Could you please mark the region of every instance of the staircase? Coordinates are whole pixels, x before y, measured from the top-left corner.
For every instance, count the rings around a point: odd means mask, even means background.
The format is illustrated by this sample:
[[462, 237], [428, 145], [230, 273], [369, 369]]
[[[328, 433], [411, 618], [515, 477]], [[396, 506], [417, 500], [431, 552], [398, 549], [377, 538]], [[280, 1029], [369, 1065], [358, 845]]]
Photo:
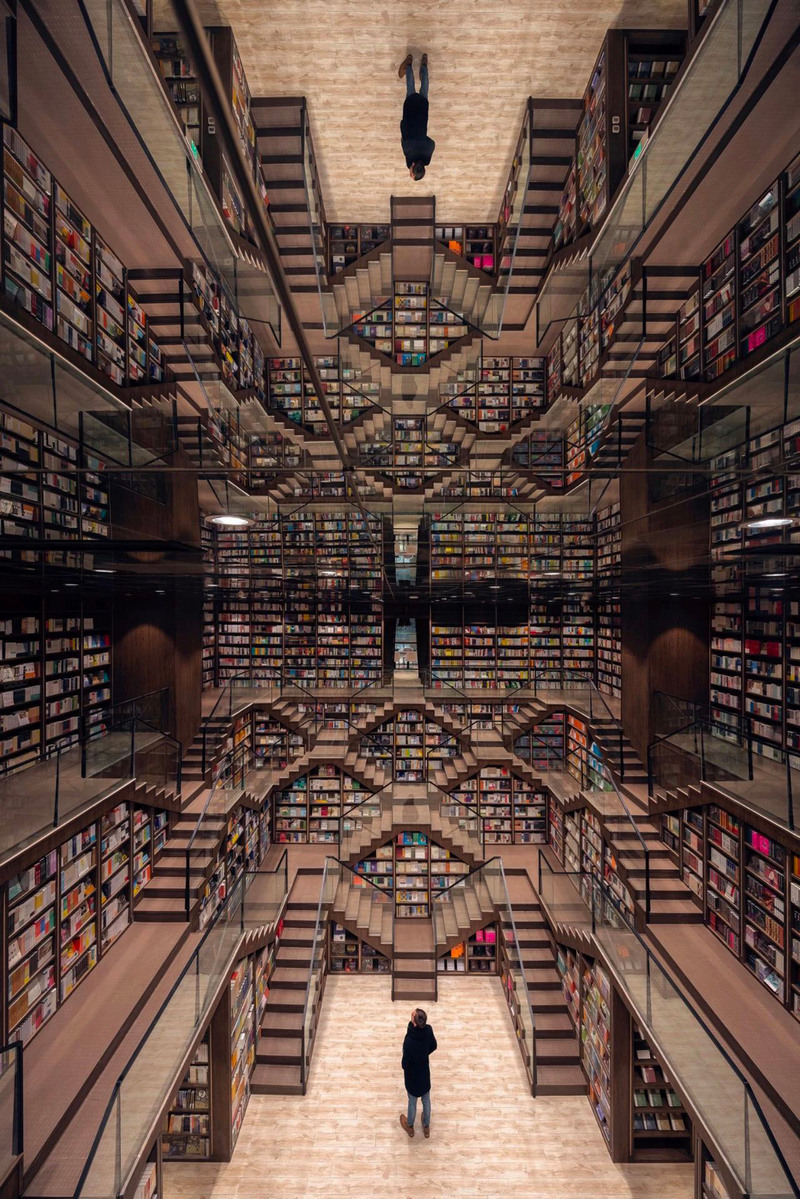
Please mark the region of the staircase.
[[431, 920], [399, 919], [395, 923], [392, 963], [392, 999], [412, 1002], [433, 1003], [437, 1000], [436, 953]]
[[369, 882], [355, 883], [355, 876], [346, 870], [342, 870], [333, 902], [331, 917], [391, 960], [393, 949], [392, 933], [393, 915], [393, 898], [391, 894], [380, 891]]
[[[303, 1046], [303, 1017], [310, 971], [314, 935], [323, 869], [300, 868], [290, 889], [284, 916], [283, 929], [270, 982], [270, 991], [258, 1035], [256, 1061], [251, 1080], [251, 1091], [255, 1094], [287, 1094], [300, 1095], [304, 1093], [301, 1070]], [[317, 1007], [321, 1004], [322, 993], [321, 989], [316, 998]], [[313, 1016], [314, 1028], [318, 1015], [316, 1011]]]
[[217, 858], [219, 849], [226, 830], [226, 816], [206, 812], [192, 846], [190, 869], [191, 911], [187, 916], [186, 907], [186, 871], [187, 851], [208, 794], [203, 790], [189, 805], [173, 827], [158, 860], [154, 865], [151, 879], [134, 902], [134, 917], [135, 921], [182, 923], [194, 915], [199, 899], [199, 892]]
[[[527, 872], [524, 868], [509, 868], [506, 872], [506, 881], [513, 912], [518, 944], [535, 1023], [536, 1095], [565, 1095], [586, 1094], [588, 1086], [580, 1065], [580, 1050], [577, 1035], [568, 1012], [555, 962], [552, 943], [544, 916]], [[513, 953], [513, 946], [509, 946], [509, 953]]]
[[[227, 738], [230, 721], [224, 718], [207, 718], [201, 725], [200, 729], [184, 755], [182, 762], [182, 779], [194, 783], [206, 782], [209, 777], [213, 764], [220, 753]], [[206, 739], [206, 771], [203, 775], [203, 732], [204, 728]]]
[[601, 749], [604, 761], [613, 773], [618, 783], [622, 782], [627, 786], [646, 786], [648, 782], [647, 770], [628, 739], [622, 731], [619, 722], [610, 716], [604, 717], [594, 716], [590, 722], [597, 743]]
[[352, 866], [367, 857], [393, 837], [394, 833], [401, 830], [422, 831], [443, 848], [448, 849], [471, 867], [483, 861], [483, 850], [479, 839], [470, 829], [461, 827], [459, 820], [441, 813], [441, 801], [431, 798], [425, 786], [418, 784], [394, 784], [389, 795], [383, 793], [380, 797], [381, 815], [360, 819], [360, 826], [344, 834], [340, 854], [341, 860]]
[[697, 905], [689, 888], [682, 880], [657, 829], [647, 813], [633, 812], [636, 831], [625, 814], [602, 817], [603, 826], [617, 860], [617, 872], [630, 891], [636, 907], [644, 919], [646, 892], [645, 854], [642, 847], [642, 840], [650, 863], [650, 923], [702, 923], [703, 917], [702, 908]]

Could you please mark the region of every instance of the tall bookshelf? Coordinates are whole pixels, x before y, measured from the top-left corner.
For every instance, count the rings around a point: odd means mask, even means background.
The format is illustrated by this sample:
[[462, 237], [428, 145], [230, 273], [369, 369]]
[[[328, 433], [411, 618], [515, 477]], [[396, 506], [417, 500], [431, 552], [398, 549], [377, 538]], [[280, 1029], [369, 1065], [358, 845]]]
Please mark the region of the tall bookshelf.
[[63, 186], [54, 178], [39, 157], [10, 125], [3, 123], [3, 227], [2, 236], [3, 288], [6, 298], [27, 313], [89, 363], [120, 387], [164, 380], [162, 352], [133, 293], [128, 289], [126, 268]]
[[453, 799], [473, 812], [480, 821], [484, 840], [488, 844], [545, 844], [547, 840], [547, 796], [545, 791], [532, 785], [506, 766], [494, 765], [485, 767], [449, 792]]
[[672, 1160], [690, 1160], [692, 1156], [692, 1125], [681, 1099], [638, 1025], [632, 1021], [633, 1100], [632, 1148], [631, 1160], [647, 1160], [657, 1155], [663, 1158], [668, 1152]]
[[471, 265], [489, 274], [494, 274], [496, 267], [496, 226], [492, 224], [486, 225], [451, 225], [437, 224], [435, 228], [436, 241], [467, 260]]
[[360, 258], [376, 249], [390, 238], [390, 226], [386, 224], [328, 224], [327, 231], [329, 274], [334, 275], [352, 265]]
[[483, 357], [478, 380], [470, 385], [456, 382], [440, 385], [439, 394], [460, 416], [478, 426], [481, 432], [488, 434], [502, 434], [528, 417], [544, 412], [547, 406], [545, 390], [545, 359], [530, 357]]
[[430, 872], [429, 838], [421, 832], [406, 831], [395, 834], [395, 912], [398, 919], [430, 916]]
[[211, 1086], [210, 1063], [210, 1034], [207, 1030], [195, 1051], [193, 1058], [166, 1118], [166, 1130], [162, 1134], [162, 1148], [165, 1159], [172, 1161], [211, 1161]]
[[586, 959], [582, 981], [581, 1030], [581, 1060], [588, 1079], [589, 1100], [606, 1143], [610, 1146], [612, 1133], [611, 1084], [611, 1063], [612, 1041], [611, 1016], [611, 985], [609, 976], [599, 961], [591, 961]]
[[[346, 812], [360, 806], [369, 794], [365, 786], [334, 765], [320, 765], [272, 794], [273, 824], [276, 843], [296, 843], [339, 844], [339, 822]], [[364, 809], [363, 815], [374, 814], [371, 808], [369, 813]]]

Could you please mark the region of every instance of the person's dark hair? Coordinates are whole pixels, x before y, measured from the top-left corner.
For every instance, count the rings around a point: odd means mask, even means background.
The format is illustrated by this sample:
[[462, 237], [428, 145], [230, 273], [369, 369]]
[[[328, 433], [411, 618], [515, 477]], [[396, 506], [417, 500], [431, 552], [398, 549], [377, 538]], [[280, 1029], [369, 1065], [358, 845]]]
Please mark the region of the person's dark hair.
[[427, 1023], [427, 1013], [422, 1009], [416, 1009], [415, 1024], [417, 1028], [424, 1028]]
[[416, 162], [412, 164], [412, 174], [415, 181], [419, 181], [425, 176], [425, 166], [421, 163]]

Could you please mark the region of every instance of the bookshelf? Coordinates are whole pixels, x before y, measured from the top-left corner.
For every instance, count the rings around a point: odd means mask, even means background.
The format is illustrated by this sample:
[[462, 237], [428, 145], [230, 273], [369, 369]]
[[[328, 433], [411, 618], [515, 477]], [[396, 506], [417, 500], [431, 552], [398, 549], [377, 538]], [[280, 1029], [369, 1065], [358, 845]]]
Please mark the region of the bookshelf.
[[580, 956], [577, 952], [565, 946], [558, 944], [556, 948], [556, 965], [561, 981], [561, 988], [566, 1004], [569, 1017], [576, 1031], [580, 1031], [581, 1023], [581, 1000], [582, 972]]
[[564, 863], [564, 815], [562, 807], [553, 793], [548, 796], [548, 842], [560, 862]]
[[[101, 819], [100, 872], [101, 913], [100, 918], [101, 944], [104, 951], [118, 938], [129, 924], [131, 919], [131, 813], [127, 804], [120, 804]], [[146, 829], [149, 837], [149, 824], [144, 822], [142, 809], [134, 811], [134, 824], [139, 817], [133, 845], [140, 845], [134, 851], [137, 856], [141, 854], [142, 838], [142, 828]]]
[[255, 1063], [255, 1013], [254, 964], [252, 956], [241, 960], [232, 972], [229, 985], [230, 999], [230, 1056], [231, 1078], [230, 1090], [231, 1100], [231, 1147], [235, 1146], [249, 1101], [250, 1091], [250, 1076]]
[[405, 831], [397, 834], [395, 840], [395, 912], [398, 919], [426, 917], [430, 916], [429, 838], [424, 833]]
[[608, 30], [583, 96], [583, 112], [577, 127], [575, 156], [560, 200], [553, 238], [554, 248], [558, 249], [601, 223], [622, 181], [634, 167], [648, 136], [657, 112], [677, 74], [686, 49], [686, 33], [679, 30]]
[[345, 974], [388, 974], [391, 970], [391, 961], [369, 944], [332, 920], [330, 927], [330, 968], [332, 973]]
[[545, 844], [547, 840], [547, 797], [545, 791], [534, 787], [507, 767], [496, 765], [483, 767], [480, 771], [465, 780], [449, 793], [454, 800], [469, 807], [480, 819], [485, 844]]
[[738, 316], [738, 358], [744, 359], [776, 334], [783, 325], [781, 291], [779, 183], [777, 179], [737, 224], [736, 237], [738, 252]]
[[59, 851], [54, 849], [9, 881], [7, 892], [7, 993], [6, 1026], [9, 1036], [26, 1044], [54, 1013], [58, 1004], [56, 927], [57, 922]]
[[744, 867], [745, 901], [743, 927], [743, 960], [746, 967], [781, 1001], [785, 1000], [786, 990], [786, 934], [786, 871], [787, 853], [783, 846], [751, 827], [744, 826]]
[[386, 224], [329, 224], [327, 230], [329, 272], [332, 276], [352, 265], [359, 259], [387, 241], [390, 236], [390, 226]]
[[478, 381], [466, 386], [462, 383], [440, 384], [439, 394], [460, 416], [478, 426], [481, 432], [488, 434], [502, 434], [529, 416], [545, 412], [547, 405], [545, 390], [545, 362], [543, 358], [521, 357], [486, 357], [482, 359]]
[[[339, 841], [339, 822], [344, 813], [360, 804], [371, 793], [361, 784], [334, 765], [320, 765], [273, 794], [273, 825], [276, 843], [299, 843], [332, 844]], [[369, 813], [365, 808], [358, 813], [364, 816], [375, 814], [371, 807]]]
[[161, 382], [164, 376], [162, 351], [147, 327], [146, 318], [133, 293], [128, 291], [126, 268], [65, 189], [14, 128], [3, 123], [3, 287], [5, 295], [118, 386], [141, 385], [148, 381]]
[[590, 1102], [607, 1145], [611, 1146], [611, 1060], [612, 1040], [611, 1017], [611, 986], [609, 976], [599, 962], [585, 959], [582, 982], [581, 1027], [581, 1061], [587, 1076]]
[[210, 1032], [206, 1031], [196, 1050], [176, 1096], [166, 1118], [166, 1129], [162, 1134], [162, 1149], [165, 1160], [211, 1160], [211, 1084], [210, 1061]]
[[466, 946], [467, 974], [490, 974], [497, 973], [498, 967], [497, 942], [497, 927], [492, 923], [485, 928], [478, 930], [467, 939]]
[[356, 873], [365, 877], [374, 885], [384, 891], [393, 894], [395, 887], [394, 854], [394, 844], [390, 842], [377, 848], [374, 853], [357, 863], [354, 869]]
[[404, 709], [397, 712], [394, 718], [379, 725], [361, 741], [361, 751], [365, 757], [381, 765], [382, 769], [392, 772], [395, 781], [406, 783], [421, 782], [438, 769], [443, 760], [458, 756], [462, 748], [457, 738], [445, 730], [436, 722], [425, 718], [422, 712], [416, 709]]
[[800, 855], [793, 852], [790, 856], [789, 888], [790, 916], [790, 923], [789, 934], [791, 938], [789, 1006], [795, 1018], [800, 1019]]
[[[97, 918], [97, 825], [93, 824], [60, 846], [60, 889], [61, 905], [59, 961], [60, 967], [60, 1000], [64, 1000], [96, 965], [98, 957]], [[105, 878], [109, 862], [103, 861], [102, 873]]]
[[610, 790], [612, 785], [606, 776], [603, 765], [601, 749], [595, 740], [592, 732], [587, 722], [569, 713], [566, 720], [565, 762], [567, 770], [580, 782], [582, 787], [592, 790]]
[[435, 228], [435, 240], [466, 260], [473, 266], [491, 275], [495, 273], [497, 237], [496, 225], [441, 225], [437, 224]]
[[647, 1160], [657, 1156], [663, 1158], [668, 1151], [671, 1159], [692, 1160], [692, 1129], [690, 1120], [678, 1095], [638, 1025], [632, 1021], [633, 1094], [632, 1161]]

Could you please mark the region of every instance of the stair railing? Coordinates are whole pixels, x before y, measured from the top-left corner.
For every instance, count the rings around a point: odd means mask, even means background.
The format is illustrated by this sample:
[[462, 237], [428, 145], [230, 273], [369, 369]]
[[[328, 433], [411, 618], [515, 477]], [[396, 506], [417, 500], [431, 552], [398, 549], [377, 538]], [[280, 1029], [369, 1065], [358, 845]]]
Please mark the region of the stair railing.
[[[592, 678], [588, 675], [570, 668], [558, 667], [536, 667], [531, 672], [531, 687], [535, 692], [539, 686], [544, 690], [560, 689], [564, 691], [585, 691], [588, 698], [588, 716], [590, 723], [598, 716], [610, 724], [609, 734], [618, 754], [617, 772], [621, 783], [625, 781], [624, 744], [624, 733], [618, 717], [614, 713]], [[606, 740], [605, 730], [600, 739]]]
[[557, 937], [559, 924], [583, 928], [594, 941], [614, 976], [615, 983], [647, 1035], [648, 1042], [659, 1047], [677, 1089], [690, 1100], [714, 1142], [714, 1157], [723, 1162], [744, 1195], [769, 1195], [777, 1199], [800, 1199], [800, 1191], [752, 1086], [710, 1026], [654, 956], [601, 876], [556, 870], [540, 855], [540, 900]]
[[317, 1021], [328, 968], [327, 932], [332, 906], [341, 877], [342, 866], [335, 858], [326, 857], [323, 869], [323, 873], [316, 913], [301, 1027], [301, 1083], [304, 1094], [306, 1090], [316, 1036]]
[[476, 837], [480, 845], [482, 855], [485, 856], [485, 833], [482, 815], [478, 801], [473, 805], [459, 799], [452, 793], [445, 790], [438, 784], [430, 780], [428, 786], [429, 792], [439, 803], [442, 815], [456, 822], [459, 828], [465, 831], [468, 835]]

